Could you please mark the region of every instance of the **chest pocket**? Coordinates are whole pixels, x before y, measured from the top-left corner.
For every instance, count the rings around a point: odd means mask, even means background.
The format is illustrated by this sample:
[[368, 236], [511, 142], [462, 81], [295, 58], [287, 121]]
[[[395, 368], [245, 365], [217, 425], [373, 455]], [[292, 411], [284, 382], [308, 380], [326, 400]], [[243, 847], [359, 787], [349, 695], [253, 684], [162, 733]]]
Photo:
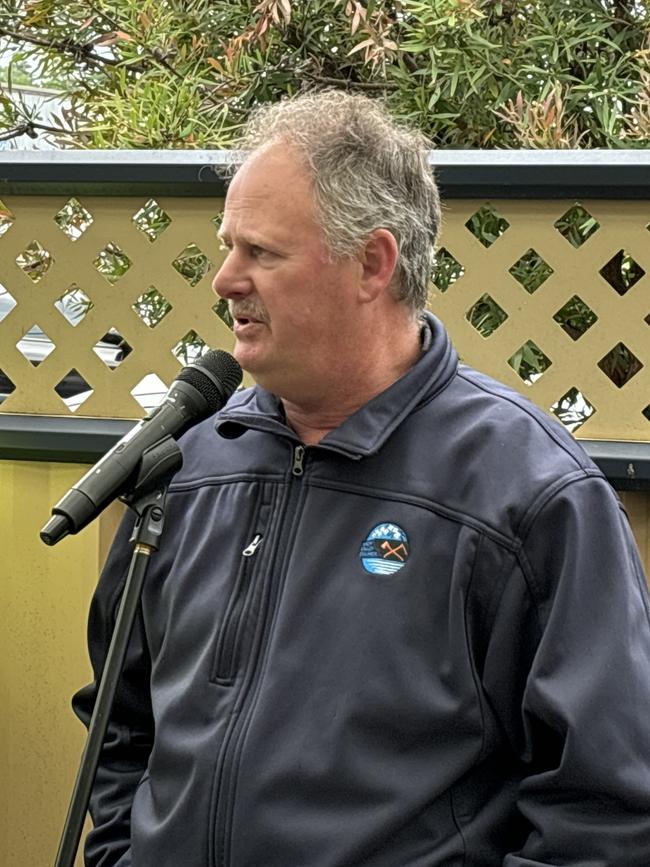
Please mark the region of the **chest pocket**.
[[255, 613], [259, 611], [263, 580], [263, 563], [269, 559], [264, 556], [266, 539], [270, 523], [272, 494], [270, 485], [263, 485], [262, 490], [251, 519], [245, 543], [239, 557], [237, 572], [216, 639], [210, 678], [212, 682], [224, 685], [232, 685], [240, 668], [254, 630]]

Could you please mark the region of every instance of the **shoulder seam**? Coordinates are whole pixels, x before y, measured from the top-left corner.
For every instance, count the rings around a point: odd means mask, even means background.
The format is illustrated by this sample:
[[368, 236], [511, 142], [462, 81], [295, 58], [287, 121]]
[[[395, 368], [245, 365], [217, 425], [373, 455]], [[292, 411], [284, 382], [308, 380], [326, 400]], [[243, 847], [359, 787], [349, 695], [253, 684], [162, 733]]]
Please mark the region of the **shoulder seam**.
[[538, 417], [530, 411], [526, 405], [505, 394], [500, 393], [493, 389], [489, 389], [484, 385], [477, 382], [466, 374], [463, 369], [459, 367], [457, 375], [470, 385], [495, 397], [511, 404], [516, 407], [524, 413], [545, 431], [553, 440], [569, 457], [577, 466], [582, 467], [582, 465], [576, 456], [568, 449], [566, 445], [556, 433], [551, 426], [551, 419], [546, 420]]
[[539, 603], [537, 599], [537, 590], [539, 583], [532, 564], [529, 560], [525, 550], [525, 541], [534, 521], [542, 510], [560, 491], [569, 486], [593, 479], [605, 484], [610, 489], [609, 481], [597, 470], [592, 470], [573, 474], [558, 481], [546, 490], [546, 496], [540, 498], [535, 509], [532, 509], [526, 519], [526, 525], [520, 529], [524, 531], [519, 536], [519, 548], [516, 554], [522, 573], [532, 599], [539, 610]]
[[595, 478], [610, 487], [609, 483], [600, 470], [596, 468], [585, 467], [563, 476], [557, 479], [543, 491], [524, 513], [516, 533], [519, 542], [522, 547], [535, 519], [542, 509], [563, 489], [573, 484]]

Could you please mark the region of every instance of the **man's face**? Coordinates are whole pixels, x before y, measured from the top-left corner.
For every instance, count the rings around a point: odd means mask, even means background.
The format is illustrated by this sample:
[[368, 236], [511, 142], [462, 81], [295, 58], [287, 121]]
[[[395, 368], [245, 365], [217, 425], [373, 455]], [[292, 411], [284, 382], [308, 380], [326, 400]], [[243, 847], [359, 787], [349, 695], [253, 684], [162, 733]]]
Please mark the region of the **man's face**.
[[361, 265], [356, 259], [331, 264], [322, 232], [314, 218], [311, 180], [293, 150], [274, 144], [253, 155], [239, 171], [229, 188], [220, 235], [229, 252], [213, 283], [214, 290], [228, 301], [233, 318], [236, 341], [234, 354], [240, 364], [264, 387], [290, 400], [300, 400], [325, 387], [334, 367], [344, 365], [354, 347], [355, 288], [361, 273]]

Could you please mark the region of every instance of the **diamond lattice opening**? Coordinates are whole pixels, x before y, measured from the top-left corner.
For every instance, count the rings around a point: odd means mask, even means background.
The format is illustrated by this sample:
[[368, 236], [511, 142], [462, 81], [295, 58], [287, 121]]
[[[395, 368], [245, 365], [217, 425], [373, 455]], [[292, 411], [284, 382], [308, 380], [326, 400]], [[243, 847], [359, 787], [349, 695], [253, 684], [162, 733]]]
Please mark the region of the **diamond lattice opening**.
[[0, 237], [2, 237], [11, 227], [15, 221], [15, 216], [7, 206], [0, 199]]
[[54, 387], [54, 390], [71, 412], [75, 412], [93, 393], [93, 389], [76, 368], [72, 368]]
[[573, 247], [578, 248], [583, 244], [600, 228], [600, 224], [589, 213], [582, 205], [576, 203], [555, 222], [554, 226], [558, 231]]
[[11, 379], [0, 368], [0, 404], [10, 395], [15, 391], [15, 385]]
[[109, 369], [114, 370], [129, 356], [133, 349], [116, 329], [111, 327], [93, 347], [93, 351], [104, 363]]
[[529, 294], [533, 294], [548, 278], [554, 271], [537, 252], [531, 247], [509, 270], [509, 272]]
[[465, 224], [466, 228], [487, 248], [497, 241], [500, 236], [508, 229], [510, 224], [499, 213], [490, 203], [484, 205], [477, 211], [472, 216]]
[[15, 298], [0, 284], [0, 321], [2, 321], [17, 305]]
[[645, 271], [631, 256], [621, 249], [600, 269], [599, 273], [619, 295], [623, 296], [630, 289], [644, 276]]
[[580, 428], [597, 410], [577, 388], [572, 387], [554, 404], [550, 408], [551, 412], [565, 425], [569, 431], [574, 432]]
[[132, 264], [131, 260], [128, 257], [117, 244], [110, 242], [102, 249], [93, 263], [96, 268], [109, 283], [114, 284], [128, 271]]
[[90, 213], [76, 198], [71, 197], [55, 216], [54, 220], [71, 241], [76, 241], [81, 237], [94, 221], [93, 217]]
[[148, 327], [153, 328], [158, 325], [172, 308], [172, 306], [156, 288], [151, 286], [147, 292], [142, 294], [131, 307], [140, 318]]
[[72, 326], [76, 326], [81, 322], [94, 306], [90, 299], [76, 284], [72, 284], [68, 290], [53, 304], [56, 308]]
[[436, 262], [432, 279], [439, 291], [443, 293], [447, 291], [449, 287], [464, 275], [465, 269], [446, 248], [441, 248], [436, 255]]
[[233, 319], [230, 312], [227, 299], [221, 298], [212, 306], [212, 309], [219, 318], [226, 324], [228, 328], [232, 330], [234, 325]]
[[139, 230], [143, 232], [153, 244], [158, 238], [172, 222], [169, 216], [154, 199], [149, 199], [133, 216], [133, 221]]
[[207, 351], [207, 344], [202, 339], [194, 330], [189, 330], [178, 342], [171, 352], [183, 366], [193, 362]]
[[644, 320], [650, 327], [650, 312], [644, 319]]
[[34, 240], [17, 256], [16, 261], [18, 265], [30, 278], [35, 283], [42, 279], [50, 268], [54, 261], [51, 255], [38, 241]]
[[525, 384], [529, 386], [539, 379], [550, 366], [552, 362], [536, 344], [532, 340], [528, 340], [508, 359], [508, 363], [524, 382]]
[[172, 263], [176, 271], [193, 287], [207, 274], [210, 269], [212, 264], [206, 255], [200, 250], [196, 244], [191, 243], [182, 251]]
[[650, 422], [650, 403], [649, 405], [645, 407], [642, 411], [643, 416], [647, 419], [646, 420]]
[[618, 388], [622, 387], [637, 373], [642, 369], [643, 365], [623, 343], [619, 342], [598, 362], [598, 366]]
[[583, 336], [586, 332], [597, 320], [596, 314], [575, 294], [562, 308], [555, 313], [553, 318], [574, 341]]
[[55, 345], [36, 323], [25, 332], [16, 345], [16, 347], [27, 360], [35, 367], [44, 361], [52, 352], [55, 348]]
[[130, 393], [138, 403], [142, 406], [145, 411], [149, 411], [159, 405], [167, 392], [168, 387], [160, 377], [152, 373], [144, 376], [134, 387]]
[[467, 312], [465, 317], [470, 323], [485, 339], [495, 332], [509, 316], [488, 294], [484, 294]]

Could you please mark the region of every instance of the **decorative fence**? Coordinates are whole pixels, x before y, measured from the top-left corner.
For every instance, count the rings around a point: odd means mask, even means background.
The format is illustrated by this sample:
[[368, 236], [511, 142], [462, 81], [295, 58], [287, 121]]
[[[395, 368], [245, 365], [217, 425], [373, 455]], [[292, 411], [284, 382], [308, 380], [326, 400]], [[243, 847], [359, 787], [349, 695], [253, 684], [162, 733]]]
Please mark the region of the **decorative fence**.
[[586, 438], [650, 440], [650, 275], [650, 210], [647, 203], [595, 201], [500, 201], [485, 203], [455, 201], [451, 207], [444, 232], [432, 305], [448, 325], [461, 352], [470, 363], [520, 390], [570, 428]]
[[[211, 281], [224, 255], [216, 237], [223, 198], [155, 195], [113, 196], [109, 181], [102, 196], [79, 193], [39, 196], [1, 195], [0, 214], [0, 397], [5, 396], [0, 412], [123, 418], [138, 417], [153, 391], [164, 391], [180, 366], [210, 345], [228, 348], [232, 343], [225, 306], [211, 293]], [[555, 198], [526, 200], [499, 197], [448, 200], [430, 306], [445, 322], [464, 360], [519, 389], [583, 438], [598, 440], [650, 440], [650, 207], [647, 201], [557, 198], [562, 189], [555, 187]], [[650, 173], [650, 163], [637, 168]], [[71, 171], [68, 188], [76, 186]], [[212, 192], [223, 193], [219, 181]]]
[[[211, 166], [228, 161], [223, 153], [21, 153], [0, 157], [0, 459], [0, 524], [9, 540], [0, 577], [0, 602], [7, 618], [0, 645], [6, 675], [2, 686], [5, 800], [0, 811], [0, 862], [5, 867], [40, 867], [53, 861], [84, 734], [69, 710], [69, 695], [89, 678], [83, 639], [88, 601], [117, 518], [114, 510], [52, 551], [36, 539], [50, 507], [85, 469], [56, 461], [92, 461], [162, 394], [179, 369], [206, 346], [232, 348], [227, 312], [210, 288], [222, 256], [216, 234], [223, 203], [223, 184]], [[581, 439], [615, 485], [621, 489], [646, 566], [650, 568], [650, 153], [483, 153], [447, 152], [434, 155], [446, 201], [443, 231], [429, 307], [444, 320], [463, 359], [525, 393]]]
[[0, 285], [0, 345], [2, 349], [0, 365], [8, 396], [0, 408], [4, 412], [132, 418], [142, 414], [143, 390], [164, 392], [178, 369], [207, 346], [231, 346], [231, 333], [218, 314], [219, 307], [209, 285], [221, 257], [215, 227], [223, 200], [200, 199], [67, 197], [4, 197], [0, 220]]

